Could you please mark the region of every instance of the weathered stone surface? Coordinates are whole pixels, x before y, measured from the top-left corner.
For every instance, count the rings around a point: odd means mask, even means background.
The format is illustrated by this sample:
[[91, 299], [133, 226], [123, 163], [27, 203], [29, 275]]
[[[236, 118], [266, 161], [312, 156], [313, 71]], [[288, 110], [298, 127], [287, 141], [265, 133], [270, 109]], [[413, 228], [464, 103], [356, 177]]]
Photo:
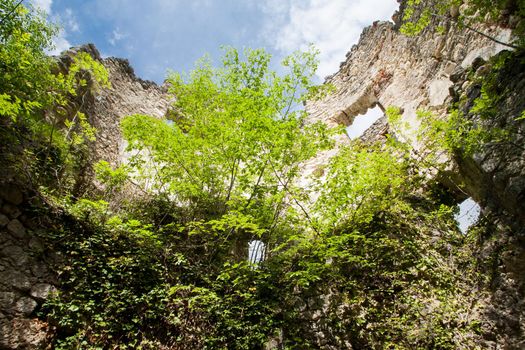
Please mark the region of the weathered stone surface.
[[38, 304], [37, 303], [34, 299], [27, 297], [21, 297], [16, 303], [14, 310], [19, 313], [25, 316], [28, 316], [34, 311]]
[[362, 140], [366, 142], [375, 142], [377, 141], [382, 142], [386, 141], [386, 138], [389, 133], [389, 125], [385, 116], [380, 118], [365, 131], [360, 138]]
[[3, 214], [0, 214], [0, 227], [2, 227], [6, 226], [9, 222], [10, 221], [8, 217]]
[[21, 266], [27, 263], [28, 257], [27, 253], [25, 251], [22, 247], [14, 245], [10, 246], [6, 246], [2, 251], [2, 255], [11, 261], [11, 263], [15, 266]]
[[449, 95], [449, 89], [452, 85], [449, 79], [437, 79], [430, 82], [428, 90], [429, 106], [442, 106]]
[[[364, 30], [359, 43], [348, 54], [339, 71], [326, 80], [336, 86], [337, 92], [323, 100], [307, 103], [310, 121], [320, 120], [332, 125], [341, 124], [350, 125], [356, 115], [379, 103], [384, 106], [396, 105], [403, 109], [402, 122], [407, 122], [417, 129], [416, 110], [420, 108], [431, 108], [438, 116], [445, 113], [448, 100], [457, 99], [464, 91], [471, 101], [480, 95], [480, 86], [464, 81], [466, 69], [473, 64], [478, 76], [486, 73], [485, 60], [503, 48], [471, 31], [449, 28], [445, 34], [427, 30], [418, 38], [407, 38], [399, 33], [398, 29], [401, 16], [398, 12], [394, 23], [379, 22]], [[485, 308], [477, 311], [483, 315], [482, 332], [485, 336], [484, 348], [523, 348], [523, 299], [523, 272], [525, 268], [524, 232], [519, 223], [509, 219], [523, 212], [525, 192], [523, 154], [506, 148], [488, 152], [460, 165], [460, 172], [468, 190], [484, 201], [485, 208], [500, 208], [505, 209], [500, 225], [482, 247], [478, 255], [480, 260], [494, 260], [495, 268], [490, 297], [481, 301]], [[0, 206], [7, 215], [0, 214], [0, 227], [8, 225], [9, 235], [5, 229], [1, 231], [0, 286], [0, 349], [37, 349], [45, 346], [48, 329], [47, 323], [30, 317], [39, 303], [46, 299], [55, 289], [52, 275], [44, 262], [30, 255], [29, 251], [41, 253], [45, 251], [41, 241], [35, 238], [28, 239], [24, 226], [26, 219], [18, 206], [24, 201], [24, 194], [16, 187], [1, 185], [0, 190]], [[112, 89], [88, 96], [82, 108], [98, 131], [97, 143], [92, 144], [91, 160], [104, 159], [115, 165], [122, 161], [124, 144], [119, 129], [119, 121], [124, 116], [137, 113], [162, 117], [168, 109], [169, 98], [164, 87], [137, 78], [126, 60], [115, 58], [102, 59], [93, 45], [86, 45], [61, 56], [65, 66], [75, 52], [84, 51], [103, 63], [109, 72]], [[307, 306], [319, 309], [309, 315], [305, 304], [303, 317], [317, 321], [310, 329], [320, 348], [333, 349], [352, 349], [351, 344], [332, 335], [329, 325], [323, 325], [323, 305], [328, 305], [327, 300], [316, 300]], [[390, 131], [384, 116], [360, 137], [367, 142], [383, 140]], [[337, 152], [336, 148], [305, 164], [304, 174], [323, 176], [323, 167], [327, 159]], [[489, 34], [504, 40], [508, 39], [509, 31], [495, 27], [483, 29]], [[525, 98], [518, 91], [525, 91], [523, 84], [512, 86], [518, 93], [512, 102], [522, 109]], [[272, 349], [282, 342], [282, 334], [268, 344]], [[519, 116], [520, 110], [507, 113], [508, 122]], [[431, 314], [433, 310], [430, 304], [423, 312]], [[346, 137], [340, 137], [337, 143], [344, 144]], [[346, 305], [340, 305], [342, 318]], [[441, 237], [436, 235], [436, 244]], [[472, 106], [467, 104], [465, 112]], [[522, 122], [521, 133], [525, 129]]]
[[22, 193], [18, 188], [13, 185], [9, 184], [3, 184], [1, 185], [0, 186], [0, 197], [14, 205], [18, 205], [22, 203], [24, 198]]
[[21, 239], [26, 237], [26, 231], [24, 227], [20, 221], [16, 219], [12, 220], [11, 220], [7, 226], [7, 228], [11, 234], [17, 238]]
[[39, 253], [43, 252], [45, 248], [43, 243], [40, 239], [33, 237], [32, 237], [29, 242], [28, 246], [31, 251], [34, 252]]
[[7, 215], [12, 219], [17, 218], [21, 215], [21, 211], [18, 208], [18, 207], [8, 203], [7, 203], [2, 206], [2, 212]]
[[17, 295], [14, 292], [10, 291], [0, 291], [0, 307], [2, 310], [6, 310], [10, 308], [13, 304]]
[[[306, 106], [311, 122], [322, 121], [329, 125], [350, 125], [356, 115], [378, 103], [383, 106], [398, 106], [403, 110], [401, 122], [408, 123], [413, 131], [420, 126], [415, 114], [418, 109], [431, 110], [437, 118], [445, 117], [450, 102], [459, 102], [461, 95], [466, 96], [467, 102], [461, 109], [467, 115], [481, 92], [481, 86], [474, 81], [465, 81], [467, 70], [473, 70], [478, 78], [488, 74], [490, 67], [486, 62], [490, 57], [507, 48], [471, 31], [448, 26], [445, 35], [427, 29], [420, 37], [408, 38], [398, 32], [401, 13], [396, 15], [396, 23], [378, 22], [363, 31], [358, 45], [353, 47], [337, 73], [327, 78], [327, 82], [335, 86], [337, 92], [319, 101], [309, 101]], [[525, 68], [515, 64], [514, 71], [504, 80], [502, 90], [513, 91], [515, 95], [500, 103], [499, 115], [488, 128], [504, 128], [516, 131], [510, 143], [497, 143], [472, 159], [462, 161], [454, 167], [455, 177], [449, 185], [463, 184], [463, 190], [481, 203], [485, 214], [501, 220], [494, 232], [487, 228], [486, 241], [480, 243], [479, 260], [484, 261], [494, 261], [493, 280], [487, 290], [479, 290], [480, 286], [472, 286], [479, 294], [475, 301], [477, 306], [470, 315], [465, 315], [465, 322], [482, 321], [478, 342], [482, 348], [521, 349], [525, 343], [525, 327], [522, 321], [525, 316], [524, 306], [525, 294], [523, 272], [525, 268], [524, 240], [525, 234], [525, 175], [524, 120], [518, 126], [515, 120], [525, 108]], [[389, 132], [387, 120], [380, 120], [362, 135], [362, 139], [371, 141], [382, 140], [375, 135]], [[495, 27], [480, 29], [484, 32], [503, 41], [509, 42], [510, 31]], [[327, 163], [328, 155], [321, 154], [317, 160], [310, 162], [319, 167]], [[416, 152], [422, 147], [413, 136], [408, 135]], [[436, 237], [436, 242], [442, 239], [441, 234]], [[343, 137], [336, 142], [347, 142]], [[324, 342], [319, 335], [318, 343]], [[446, 159], [450, 164], [454, 164], [451, 159]]]
[[46, 345], [48, 338], [48, 324], [37, 319], [17, 318], [11, 319], [5, 318], [0, 316], [0, 348], [5, 349], [26, 349], [30, 350], [47, 348]]
[[[445, 100], [451, 76], [454, 80], [459, 80], [466, 68], [477, 58], [487, 58], [506, 48], [471, 31], [458, 29], [454, 27], [449, 28], [445, 35], [429, 30], [416, 37], [406, 37], [398, 31], [396, 25], [389, 22], [377, 22], [364, 30], [357, 45], [348, 53], [346, 61], [342, 63], [340, 70], [325, 81], [335, 86], [337, 92], [319, 101], [309, 101], [306, 106], [311, 121], [322, 121], [331, 125], [342, 124], [349, 125], [355, 116], [378, 102], [385, 107], [394, 105], [403, 108], [402, 122], [406, 122], [415, 129], [419, 124], [416, 118], [416, 109], [441, 106], [434, 110], [438, 116], [446, 112]], [[505, 39], [511, 34], [509, 30], [495, 28], [482, 28], [489, 34]], [[434, 53], [439, 50], [439, 59]], [[452, 72], [450, 67], [456, 67]]]
[[25, 273], [20, 271], [10, 268], [0, 272], [0, 281], [4, 284], [10, 288], [13, 288], [17, 290], [29, 291], [31, 287], [33, 279]]
[[87, 52], [95, 59], [100, 61], [108, 71], [111, 88], [102, 90], [94, 95], [89, 96], [89, 102], [82, 105], [82, 111], [88, 115], [97, 131], [97, 140], [92, 146], [92, 158], [96, 160], [103, 159], [115, 165], [121, 161], [123, 153], [123, 142], [120, 130], [120, 121], [123, 117], [135, 114], [144, 114], [162, 118], [168, 110], [170, 98], [165, 87], [160, 87], [154, 82], [142, 80], [136, 76], [128, 60], [111, 57], [102, 59], [93, 43], [66, 51], [59, 59], [67, 66], [76, 52]]
[[[45, 349], [49, 343], [50, 329], [46, 323], [36, 318], [34, 314], [40, 302], [42, 302], [55, 290], [52, 283], [56, 283], [54, 275], [49, 270], [48, 263], [41, 260], [35, 252], [44, 252], [42, 242], [34, 236], [27, 240], [28, 235], [21, 221], [28, 222], [35, 219], [24, 214], [17, 219], [11, 220], [7, 218], [8, 224], [0, 230], [0, 349]], [[12, 205], [18, 210], [23, 207], [23, 203], [15, 207], [13, 203], [3, 203]]]
[[30, 293], [31, 296], [38, 300], [46, 300], [49, 296], [57, 291], [56, 287], [50, 284], [46, 283], [40, 283], [33, 286]]
[[459, 81], [464, 77], [465, 71], [461, 66], [456, 66], [456, 67], [452, 73], [450, 75], [450, 81], [454, 82], [452, 83], [456, 83]]

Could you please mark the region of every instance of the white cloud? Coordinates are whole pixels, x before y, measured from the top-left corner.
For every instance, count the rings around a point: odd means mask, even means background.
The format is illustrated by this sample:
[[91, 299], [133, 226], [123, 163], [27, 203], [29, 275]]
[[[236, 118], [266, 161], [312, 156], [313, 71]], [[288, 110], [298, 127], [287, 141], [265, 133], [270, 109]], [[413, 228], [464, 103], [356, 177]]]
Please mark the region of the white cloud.
[[32, 3], [37, 7], [43, 10], [48, 14], [52, 13], [51, 12], [52, 0], [32, 0]]
[[69, 49], [71, 46], [70, 42], [66, 39], [64, 30], [61, 30], [57, 36], [53, 40], [53, 44], [54, 48], [48, 52], [48, 54], [53, 55], [58, 55], [62, 52]]
[[121, 32], [119, 28], [118, 27], [113, 30], [111, 35], [108, 41], [112, 46], [115, 46], [116, 43], [121, 40], [127, 37], [127, 35]]
[[66, 8], [63, 15], [61, 17], [60, 15], [61, 21], [62, 21], [64, 26], [68, 31], [77, 32], [79, 31], [79, 25], [77, 20], [76, 17], [73, 12], [71, 8]]
[[311, 42], [321, 51], [320, 58], [320, 64], [317, 75], [322, 78], [337, 71], [340, 63], [345, 59], [345, 54], [358, 40], [363, 28], [377, 20], [385, 20], [391, 17], [398, 5], [396, 0], [286, 0], [264, 0], [260, 5], [262, 10], [266, 12], [271, 19], [266, 23], [265, 36], [268, 42], [281, 52], [288, 53], [298, 49], [305, 49]]
[[[74, 31], [78, 31], [79, 27], [71, 9], [66, 9], [64, 13], [66, 17], [65, 23], [63, 23], [64, 27], [57, 35], [53, 40], [53, 49], [47, 51], [47, 53], [51, 55], [59, 55], [63, 51], [69, 49], [71, 46], [70, 42], [66, 39], [67, 34], [66, 30]], [[33, 5], [43, 10], [50, 18], [52, 15], [52, 6], [53, 0], [32, 0]], [[60, 15], [58, 19], [62, 19]]]

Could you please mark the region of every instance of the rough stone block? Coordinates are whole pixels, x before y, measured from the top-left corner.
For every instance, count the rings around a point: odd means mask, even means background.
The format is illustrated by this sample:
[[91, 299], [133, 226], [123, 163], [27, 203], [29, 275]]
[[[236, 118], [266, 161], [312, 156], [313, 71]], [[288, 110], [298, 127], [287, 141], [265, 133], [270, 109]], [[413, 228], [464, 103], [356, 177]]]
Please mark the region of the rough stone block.
[[450, 75], [450, 78], [449, 76], [451, 82], [455, 83], [459, 82], [463, 78], [465, 71], [461, 66], [457, 66], [454, 70]]
[[0, 272], [0, 281], [4, 284], [15, 288], [16, 289], [24, 291], [29, 291], [31, 288], [31, 282], [30, 277], [24, 274], [19, 271], [15, 271], [11, 269], [7, 269]]
[[0, 292], [0, 309], [4, 310], [8, 310], [11, 307], [15, 300], [16, 294], [13, 292], [7, 291], [4, 291]]
[[29, 319], [19, 318], [9, 319], [4, 317], [0, 317], [0, 349], [42, 349], [48, 347], [45, 347], [48, 336], [48, 324], [37, 319]]
[[31, 251], [38, 253], [42, 253], [45, 249], [44, 250], [44, 245], [40, 239], [33, 237], [29, 242], [29, 247]]
[[428, 93], [429, 98], [431, 106], [438, 106], [444, 104], [445, 100], [449, 95], [449, 87], [453, 84], [449, 80], [443, 79], [438, 79], [433, 81], [429, 84]]
[[14, 309], [15, 312], [28, 316], [33, 312], [38, 305], [38, 304], [34, 299], [27, 297], [21, 297], [16, 303]]
[[22, 203], [24, 198], [23, 197], [23, 193], [16, 187], [12, 185], [6, 184], [4, 184], [0, 186], [0, 197], [1, 197], [7, 201], [15, 205], [18, 205]]
[[2, 227], [6, 226], [9, 222], [10, 221], [9, 218], [5, 215], [4, 214], [0, 214], [0, 227]]
[[7, 215], [11, 218], [13, 219], [17, 218], [21, 215], [21, 211], [16, 206], [9, 203], [7, 203], [2, 206], [2, 212]]
[[38, 300], [46, 300], [49, 296], [57, 291], [57, 290], [53, 285], [45, 283], [39, 283], [32, 287], [30, 294], [33, 297]]
[[20, 247], [11, 245], [6, 247], [2, 250], [2, 254], [7, 258], [12, 261], [13, 264], [17, 266], [21, 266], [26, 264], [28, 260], [28, 256], [24, 250]]
[[24, 227], [20, 221], [16, 219], [12, 220], [11, 220], [7, 226], [7, 228], [9, 231], [14, 237], [22, 239], [26, 237], [26, 231]]

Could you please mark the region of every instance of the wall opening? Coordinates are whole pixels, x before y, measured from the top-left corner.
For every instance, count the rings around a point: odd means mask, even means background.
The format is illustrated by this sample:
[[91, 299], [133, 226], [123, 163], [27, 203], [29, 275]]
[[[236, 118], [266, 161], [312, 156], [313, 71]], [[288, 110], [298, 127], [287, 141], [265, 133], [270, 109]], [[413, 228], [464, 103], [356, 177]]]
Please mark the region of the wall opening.
[[463, 234], [467, 233], [469, 228], [475, 224], [478, 220], [481, 212], [481, 209], [478, 203], [474, 201], [471, 197], [470, 197], [465, 200], [459, 204], [459, 213], [454, 216], [458, 224], [460, 230]]
[[354, 139], [360, 137], [363, 133], [365, 131], [375, 122], [385, 114], [377, 104], [376, 106], [367, 110], [365, 114], [361, 114], [356, 116], [352, 124], [346, 128], [346, 133], [350, 139]]
[[253, 240], [249, 242], [248, 249], [248, 261], [252, 264], [257, 264], [263, 261], [264, 261], [266, 251], [266, 247], [265, 243], [259, 240]]

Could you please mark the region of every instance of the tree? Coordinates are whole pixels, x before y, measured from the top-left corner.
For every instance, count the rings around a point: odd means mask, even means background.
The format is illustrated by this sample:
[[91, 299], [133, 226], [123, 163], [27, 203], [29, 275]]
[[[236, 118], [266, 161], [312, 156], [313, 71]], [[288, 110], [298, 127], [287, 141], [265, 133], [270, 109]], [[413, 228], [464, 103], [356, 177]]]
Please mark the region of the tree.
[[318, 150], [330, 144], [327, 127], [320, 123], [305, 124], [305, 111], [298, 108], [300, 103], [323, 92], [322, 88], [313, 85], [311, 81], [317, 65], [316, 52], [296, 53], [286, 58], [281, 65], [289, 71], [282, 77], [270, 69], [270, 55], [263, 50], [246, 50], [244, 60], [236, 49], [227, 48], [225, 53], [222, 68], [213, 68], [209, 59], [204, 58], [197, 63], [196, 69], [186, 76], [172, 73], [167, 80], [175, 100], [170, 116], [164, 120], [142, 115], [136, 115], [125, 118], [122, 123], [123, 135], [129, 142], [128, 151], [141, 151], [131, 158], [130, 164], [135, 173], [142, 175], [135, 178], [145, 187], [148, 180], [151, 192], [164, 194], [180, 204], [193, 208], [194, 213], [204, 210], [217, 218], [231, 211], [253, 215], [262, 226], [268, 228], [274, 225], [287, 200], [298, 202], [298, 192], [293, 180], [298, 176], [300, 163], [315, 155]]

